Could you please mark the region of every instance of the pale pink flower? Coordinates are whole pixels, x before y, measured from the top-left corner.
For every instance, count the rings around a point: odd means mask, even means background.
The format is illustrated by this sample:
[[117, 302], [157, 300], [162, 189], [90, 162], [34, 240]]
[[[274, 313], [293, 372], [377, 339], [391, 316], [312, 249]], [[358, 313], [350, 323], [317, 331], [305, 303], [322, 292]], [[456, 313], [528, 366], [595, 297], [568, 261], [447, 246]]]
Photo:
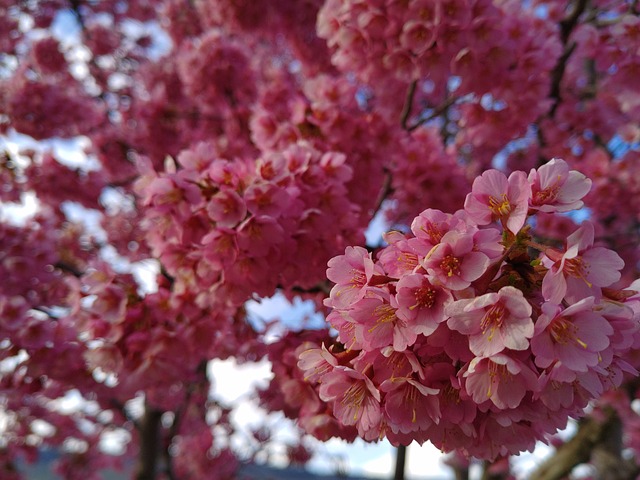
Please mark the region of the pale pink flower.
[[445, 234], [451, 230], [466, 231], [467, 225], [463, 218], [434, 209], [428, 209], [421, 212], [412, 222], [411, 229], [416, 238], [409, 240], [409, 243], [414, 250], [420, 254], [425, 255], [436, 245], [440, 243]]
[[433, 423], [439, 423], [440, 413], [438, 397], [439, 390], [427, 386], [414, 379], [405, 377], [391, 377], [380, 385], [381, 392], [386, 392], [384, 403], [390, 429], [395, 432], [407, 433], [425, 429]]
[[460, 290], [466, 288], [475, 280], [481, 277], [489, 265], [489, 258], [483, 253], [475, 251], [473, 235], [461, 233], [456, 231], [450, 231], [443, 236], [440, 243], [434, 247], [422, 261], [422, 265], [432, 278], [432, 282], [436, 281], [453, 290]]
[[382, 268], [378, 265], [374, 265], [371, 255], [366, 249], [358, 246], [353, 247], [347, 246], [344, 255], [337, 256], [329, 260], [326, 274], [328, 279], [335, 283], [330, 293], [330, 298], [324, 301], [326, 305], [335, 308], [346, 308], [356, 301], [364, 296], [365, 287], [374, 273], [383, 274]]
[[476, 356], [487, 357], [500, 352], [506, 348], [513, 350], [526, 350], [529, 345], [529, 339], [533, 336], [534, 326], [531, 316], [532, 308], [519, 289], [509, 286], [500, 289], [498, 293], [492, 292], [475, 298], [459, 300], [447, 306], [444, 313], [450, 317], [447, 322], [450, 328], [469, 336], [469, 348]]
[[334, 309], [327, 315], [327, 321], [334, 329], [338, 331], [338, 339], [348, 350], [360, 350], [364, 347], [361, 343], [362, 335], [360, 332], [363, 326], [354, 321], [346, 310]]
[[217, 223], [219, 227], [233, 228], [245, 218], [247, 213], [247, 209], [244, 200], [232, 189], [223, 187], [219, 192], [213, 195], [207, 206], [207, 210], [209, 217]]
[[299, 355], [297, 365], [300, 370], [304, 373], [304, 380], [313, 383], [317, 383], [321, 381], [323, 375], [333, 370], [338, 364], [336, 358], [328, 351], [323, 343], [321, 348], [314, 348], [314, 344], [310, 343], [310, 348], [302, 349]]
[[398, 306], [397, 316], [413, 325], [416, 332], [425, 335], [430, 335], [437, 328], [438, 324], [446, 320], [444, 313], [445, 306], [452, 301], [452, 296], [449, 290], [438, 285], [433, 285], [425, 275], [417, 273], [403, 276], [396, 285], [396, 299]]
[[527, 217], [529, 199], [531, 195], [531, 188], [524, 172], [518, 171], [513, 172], [508, 178], [502, 173], [497, 170], [488, 170], [474, 180], [472, 187], [472, 192], [467, 195], [464, 208], [471, 218], [481, 225], [485, 225], [498, 220], [515, 235], [524, 225]]
[[542, 293], [545, 300], [558, 304], [564, 298], [572, 302], [591, 296], [599, 297], [601, 293], [601, 287], [607, 287], [620, 279], [620, 271], [624, 266], [624, 262], [616, 252], [602, 247], [592, 247], [594, 239], [594, 226], [589, 222], [585, 222], [574, 233], [567, 238], [565, 253], [558, 252], [552, 249], [547, 249], [541, 259], [542, 263], [550, 270], [544, 276], [542, 286]]
[[531, 340], [531, 350], [535, 356], [535, 364], [541, 368], [547, 368], [555, 362], [559, 362], [568, 369], [577, 372], [586, 372], [589, 368], [597, 365], [601, 358], [601, 353], [610, 346], [609, 336], [613, 334], [613, 329], [607, 320], [594, 310], [594, 297], [588, 297], [563, 310], [561, 306], [548, 302], [542, 304], [542, 314], [538, 317], [535, 327], [534, 336]]
[[[395, 351], [402, 351], [415, 342], [417, 336], [417, 332], [413, 325], [397, 316], [397, 306], [394, 298], [382, 291], [377, 295], [363, 298], [354, 304], [349, 313], [355, 322], [363, 327], [356, 330], [356, 337], [363, 346], [363, 350], [372, 350], [392, 346]], [[357, 338], [359, 333], [362, 338]]]
[[415, 270], [419, 263], [418, 255], [410, 245], [408, 239], [403, 233], [396, 231], [392, 231], [383, 234], [383, 238], [389, 245], [379, 253], [378, 259], [387, 275], [395, 279], [399, 279]]
[[369, 378], [359, 372], [349, 368], [339, 366], [323, 377], [319, 390], [319, 397], [326, 402], [333, 402], [333, 412], [335, 417], [345, 425], [356, 425], [359, 431], [365, 432], [374, 428], [379, 424], [382, 416], [380, 404], [380, 393]]
[[255, 183], [246, 188], [244, 196], [248, 210], [255, 215], [267, 215], [276, 218], [283, 214], [294, 202], [294, 199], [288, 194], [286, 190], [272, 183]]
[[490, 357], [474, 358], [461, 372], [465, 380], [464, 386], [466, 391], [476, 403], [481, 404], [489, 400], [500, 409], [514, 408], [518, 407], [528, 391], [536, 391], [538, 380], [536, 373], [528, 366], [519, 360], [503, 353], [499, 353]]
[[578, 171], [570, 170], [568, 164], [563, 160], [555, 158], [537, 169], [532, 169], [529, 174], [528, 179], [531, 185], [532, 193], [529, 208], [544, 212], [565, 212], [581, 208], [583, 204], [582, 199], [591, 189], [591, 180]]

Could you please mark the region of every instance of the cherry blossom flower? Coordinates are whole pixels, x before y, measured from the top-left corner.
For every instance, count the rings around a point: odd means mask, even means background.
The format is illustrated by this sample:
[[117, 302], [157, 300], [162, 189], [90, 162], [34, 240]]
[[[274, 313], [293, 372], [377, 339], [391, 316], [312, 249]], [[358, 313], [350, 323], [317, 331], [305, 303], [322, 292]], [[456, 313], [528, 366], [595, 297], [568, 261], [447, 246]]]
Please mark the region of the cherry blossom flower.
[[460, 216], [442, 212], [443, 211], [432, 209], [427, 209], [420, 213], [411, 223], [411, 229], [416, 238], [409, 239], [409, 244], [419, 253], [425, 255], [435, 246], [441, 242], [444, 235], [451, 230], [463, 231], [467, 231], [467, 224]]
[[305, 380], [314, 383], [318, 382], [324, 374], [330, 371], [337, 365], [337, 361], [333, 355], [327, 350], [324, 344], [322, 344], [321, 348], [305, 348], [299, 347], [301, 351], [297, 365], [305, 374]]
[[464, 208], [467, 213], [480, 225], [485, 225], [497, 220], [503, 223], [515, 235], [525, 224], [528, 208], [528, 202], [531, 195], [531, 188], [524, 173], [520, 171], [513, 172], [508, 178], [502, 173], [496, 170], [487, 170], [481, 176], [477, 177], [472, 186], [472, 192], [467, 195]]
[[432, 279], [453, 290], [460, 290], [466, 288], [475, 280], [481, 277], [486, 270], [490, 262], [488, 256], [481, 252], [475, 251], [474, 246], [473, 236], [455, 231], [450, 231], [443, 236], [440, 243], [433, 248], [421, 263]]
[[520, 360], [505, 354], [500, 353], [489, 357], [478, 357], [472, 360], [461, 373], [463, 378], [466, 391], [470, 394], [476, 403], [481, 404], [489, 400], [497, 407], [501, 409], [518, 407], [527, 393], [537, 390], [538, 377], [534, 371]]
[[356, 302], [350, 312], [351, 318], [363, 328], [356, 329], [356, 335], [361, 335], [360, 342], [365, 350], [376, 349], [392, 346], [395, 351], [402, 351], [415, 342], [418, 332], [415, 323], [404, 320], [397, 316], [397, 305], [394, 298], [384, 292], [363, 298]]
[[547, 249], [542, 257], [542, 263], [550, 269], [543, 279], [542, 288], [542, 294], [547, 301], [558, 303], [565, 297], [571, 303], [592, 295], [599, 297], [601, 293], [601, 287], [608, 287], [620, 279], [620, 270], [624, 267], [624, 263], [617, 253], [604, 247], [593, 247], [594, 235], [594, 228], [592, 222], [584, 222], [579, 229], [567, 238], [565, 252], [561, 253], [551, 249]]
[[338, 366], [332, 371], [324, 376], [319, 389], [320, 398], [324, 401], [333, 403], [334, 415], [345, 425], [356, 425], [359, 431], [365, 432], [375, 428], [380, 423], [382, 416], [380, 405], [381, 395], [368, 377], [350, 368]]
[[365, 249], [361, 247], [346, 247], [344, 255], [338, 256], [328, 261], [327, 278], [336, 284], [331, 291], [330, 297], [327, 302], [329, 306], [336, 308], [344, 308], [364, 296], [364, 291], [368, 282], [375, 273], [383, 274], [382, 270], [379, 266], [375, 266], [369, 252]]
[[594, 307], [595, 301], [594, 297], [587, 297], [563, 310], [560, 306], [551, 302], [547, 302], [542, 305], [542, 313], [536, 322], [534, 336], [531, 340], [531, 350], [535, 357], [535, 364], [542, 368], [548, 367], [555, 362], [559, 362], [565, 367], [575, 372], [586, 372], [589, 368], [597, 365], [601, 359], [602, 352], [610, 346], [609, 336], [613, 334], [613, 329], [610, 324]]
[[396, 285], [396, 299], [398, 306], [397, 316], [415, 325], [416, 331], [427, 336], [436, 330], [437, 325], [445, 320], [444, 309], [452, 300], [451, 292], [437, 285], [432, 285], [426, 276], [418, 273], [403, 276]]
[[244, 201], [234, 190], [227, 188], [223, 188], [211, 198], [207, 206], [207, 211], [211, 219], [215, 221], [220, 227], [233, 228], [244, 219], [247, 213], [247, 208]]
[[577, 171], [569, 169], [569, 165], [563, 160], [555, 158], [536, 169], [532, 169], [528, 177], [532, 190], [529, 208], [544, 212], [565, 212], [578, 209], [583, 206], [582, 198], [590, 191], [592, 181], [583, 174]]
[[432, 423], [438, 423], [440, 418], [440, 412], [437, 394], [440, 390], [428, 387], [420, 382], [411, 378], [401, 377], [393, 377], [380, 384], [380, 390], [385, 393], [385, 412], [390, 421], [391, 429], [395, 432], [407, 433], [425, 429]]
[[510, 286], [502, 287], [497, 293], [490, 293], [471, 299], [459, 300], [448, 305], [445, 310], [445, 314], [450, 317], [447, 321], [449, 327], [469, 336], [469, 347], [474, 354], [480, 357], [488, 357], [500, 352], [506, 348], [513, 350], [524, 350], [528, 348], [530, 339], [534, 332], [534, 325], [531, 317], [532, 309], [520, 290]]

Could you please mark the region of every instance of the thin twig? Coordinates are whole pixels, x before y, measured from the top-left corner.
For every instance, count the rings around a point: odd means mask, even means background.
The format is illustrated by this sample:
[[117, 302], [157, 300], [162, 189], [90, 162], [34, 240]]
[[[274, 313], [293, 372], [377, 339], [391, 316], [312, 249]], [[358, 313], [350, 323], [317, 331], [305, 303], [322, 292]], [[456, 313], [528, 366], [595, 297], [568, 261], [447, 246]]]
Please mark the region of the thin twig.
[[408, 120], [411, 113], [415, 91], [416, 90], [417, 82], [415, 79], [410, 85], [407, 92], [405, 101], [401, 115], [401, 125], [403, 129], [408, 130]]
[[405, 129], [410, 132], [413, 131], [422, 125], [430, 121], [444, 113], [448, 111], [449, 108], [460, 99], [457, 97], [453, 96], [447, 98], [444, 102], [435, 108], [433, 110], [431, 114], [419, 120], [412, 125]]
[[580, 424], [578, 431], [574, 437], [566, 443], [559, 447], [556, 452], [530, 475], [529, 480], [559, 480], [566, 477], [573, 469], [576, 465], [590, 461], [592, 450], [606, 437], [607, 430], [614, 420], [616, 414], [614, 410], [609, 408], [604, 411], [604, 420], [598, 420], [592, 417], [584, 419]]

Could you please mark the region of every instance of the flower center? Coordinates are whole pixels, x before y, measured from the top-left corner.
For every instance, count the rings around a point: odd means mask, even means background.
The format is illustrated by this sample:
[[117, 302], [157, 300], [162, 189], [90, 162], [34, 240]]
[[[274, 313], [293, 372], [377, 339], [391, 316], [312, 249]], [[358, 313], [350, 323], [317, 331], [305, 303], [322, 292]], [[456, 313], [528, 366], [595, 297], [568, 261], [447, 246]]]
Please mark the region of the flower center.
[[581, 279], [590, 287], [593, 285], [586, 279], [590, 271], [590, 267], [588, 263], [584, 261], [582, 257], [576, 257], [574, 258], [565, 260], [564, 267], [564, 271], [575, 278]]
[[496, 330], [500, 328], [504, 320], [505, 316], [505, 309], [503, 305], [498, 303], [491, 306], [486, 312], [484, 316], [481, 321], [482, 334], [484, 335], [488, 330], [489, 332], [488, 341], [491, 341], [493, 337]]
[[559, 181], [558, 181], [551, 186], [537, 192], [535, 192], [532, 198], [532, 205], [540, 206], [551, 203], [555, 201], [560, 188]]
[[424, 308], [431, 308], [435, 303], [436, 292], [435, 289], [428, 287], [421, 287], [415, 291], [415, 297], [416, 303], [413, 307]]
[[550, 333], [553, 339], [557, 344], [566, 345], [572, 341], [576, 343], [586, 350], [588, 345], [577, 337], [578, 329], [575, 325], [566, 318], [559, 317], [554, 319], [550, 327]]
[[487, 393], [488, 398], [492, 396], [493, 392], [493, 386], [501, 381], [508, 381], [511, 379], [511, 375], [508, 370], [506, 365], [500, 364], [489, 360], [488, 371], [490, 381]]
[[490, 195], [488, 200], [489, 204], [489, 208], [493, 214], [494, 218], [503, 218], [507, 216], [512, 211], [512, 207], [507, 197], [506, 193], [505, 193], [498, 199]]
[[443, 258], [440, 264], [441, 269], [446, 273], [448, 277], [452, 277], [454, 275], [460, 275], [460, 260], [453, 255], [449, 254]]

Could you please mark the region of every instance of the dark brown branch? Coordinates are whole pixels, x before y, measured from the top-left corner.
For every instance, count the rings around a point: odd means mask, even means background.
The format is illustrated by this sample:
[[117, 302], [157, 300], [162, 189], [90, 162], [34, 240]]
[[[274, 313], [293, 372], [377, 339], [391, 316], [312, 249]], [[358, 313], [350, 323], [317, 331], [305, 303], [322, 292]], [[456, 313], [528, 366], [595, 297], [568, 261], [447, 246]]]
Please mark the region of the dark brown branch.
[[394, 480], [404, 480], [405, 478], [406, 449], [406, 446], [401, 445], [396, 448], [396, 462], [395, 467]]
[[568, 60], [576, 47], [575, 43], [569, 44], [569, 37], [576, 26], [581, 15], [584, 13], [589, 0], [577, 0], [571, 13], [559, 23], [561, 40], [564, 47], [563, 52], [551, 73], [551, 86], [549, 96], [554, 102], [550, 109], [549, 116], [553, 118], [558, 105], [561, 100], [560, 91], [560, 87], [564, 74]]
[[58, 269], [66, 272], [70, 273], [76, 277], [81, 277], [85, 274], [74, 266], [70, 264], [63, 261], [57, 261], [53, 266]]
[[403, 129], [408, 130], [408, 120], [411, 113], [413, 101], [417, 84], [415, 79], [410, 85], [408, 89], [405, 101], [401, 115], [401, 125]]
[[604, 410], [604, 420], [599, 420], [592, 417], [585, 418], [580, 424], [578, 431], [574, 437], [566, 443], [557, 449], [555, 453], [540, 466], [529, 478], [529, 480], [560, 480], [569, 474], [575, 466], [589, 461], [596, 446], [607, 439], [608, 429], [612, 428], [615, 421], [616, 413], [611, 409]]
[[445, 101], [438, 106], [434, 108], [431, 114], [417, 121], [412, 125], [405, 129], [410, 132], [413, 131], [422, 125], [447, 112], [450, 107], [458, 101], [458, 97], [451, 96], [453, 97], [448, 97]]
[[560, 22], [561, 38], [562, 42], [566, 45], [569, 37], [571, 33], [577, 24], [580, 16], [583, 14], [587, 6], [589, 0], [577, 0], [572, 12]]
[[[323, 293], [329, 295], [331, 288], [331, 283], [328, 281], [323, 281], [312, 287], [308, 288], [304, 288], [299, 286], [295, 286], [291, 287], [291, 291], [295, 293], [308, 294]], [[282, 286], [278, 286], [278, 288], [283, 288]]]
[[140, 439], [140, 446], [138, 459], [138, 463], [136, 467], [135, 480], [155, 480], [156, 478], [159, 448], [160, 442], [160, 423], [162, 412], [152, 407], [148, 404], [145, 404], [145, 411], [140, 423], [139, 433]]
[[557, 108], [561, 100], [560, 88], [568, 60], [576, 47], [576, 43], [572, 43], [571, 45], [566, 46], [563, 52], [551, 73], [551, 85], [549, 95], [549, 97], [554, 101], [549, 111], [549, 116], [554, 117]]
[[373, 219], [381, 209], [385, 199], [391, 194], [393, 190], [392, 185], [392, 176], [390, 171], [385, 168], [385, 177], [373, 210], [371, 212], [371, 219]]

